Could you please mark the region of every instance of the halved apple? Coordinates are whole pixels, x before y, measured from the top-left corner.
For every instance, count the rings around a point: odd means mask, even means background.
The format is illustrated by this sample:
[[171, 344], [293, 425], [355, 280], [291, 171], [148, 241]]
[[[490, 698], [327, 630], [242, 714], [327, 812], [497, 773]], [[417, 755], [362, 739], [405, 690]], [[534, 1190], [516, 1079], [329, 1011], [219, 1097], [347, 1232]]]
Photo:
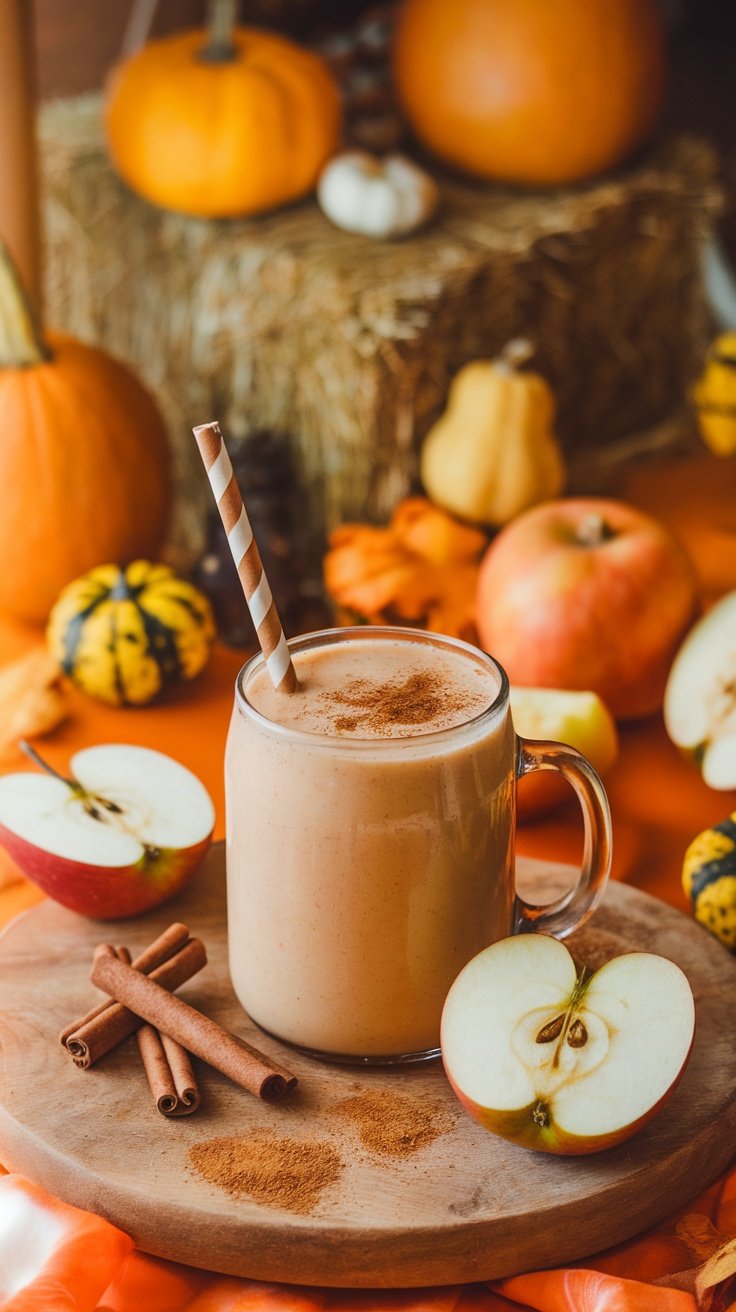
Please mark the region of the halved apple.
[[215, 819], [213, 803], [202, 783], [184, 766], [158, 751], [125, 744], [107, 744], [84, 749], [72, 758], [69, 779], [52, 771], [33, 753], [34, 758], [47, 772], [10, 774], [0, 778], [0, 842], [24, 874], [58, 902], [81, 914], [100, 919], [131, 917], [171, 897], [197, 867], [210, 845]]
[[441, 1029], [442, 1058], [450, 1084], [469, 1113], [490, 1131], [525, 1147], [558, 1154], [586, 1154], [617, 1145], [645, 1125], [672, 1092], [684, 1070], [694, 1038], [694, 1001], [687, 978], [675, 963], [651, 953], [635, 952], [615, 957], [592, 975], [578, 972], [570, 952], [559, 940], [532, 932], [501, 940], [474, 957], [453, 983], [443, 1010]]
[[664, 721], [669, 736], [678, 747], [693, 758], [700, 768], [705, 781], [712, 789], [727, 790], [736, 788], [736, 591], [728, 594], [712, 607], [691, 629], [678, 650], [670, 670], [664, 697]]
[[[600, 697], [592, 691], [564, 690], [526, 687], [511, 685], [510, 702], [514, 729], [523, 738], [552, 740], [573, 746], [589, 760], [599, 775], [604, 775], [618, 757], [618, 734], [612, 715]], [[518, 819], [522, 821], [538, 815], [573, 796], [570, 786], [554, 771], [535, 771], [519, 780], [517, 799]]]

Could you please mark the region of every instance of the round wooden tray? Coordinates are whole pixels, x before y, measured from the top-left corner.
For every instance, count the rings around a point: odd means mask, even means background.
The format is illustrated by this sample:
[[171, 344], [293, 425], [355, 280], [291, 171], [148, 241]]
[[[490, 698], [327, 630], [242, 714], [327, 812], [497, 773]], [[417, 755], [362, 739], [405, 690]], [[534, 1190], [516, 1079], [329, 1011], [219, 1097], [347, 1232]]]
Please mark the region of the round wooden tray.
[[[680, 913], [631, 887], [612, 884], [593, 922], [569, 941], [576, 954], [594, 967], [619, 951], [635, 948], [657, 951], [678, 962], [691, 980], [696, 999], [698, 1036], [683, 1081], [662, 1111], [643, 1132], [617, 1149], [591, 1157], [560, 1159], [530, 1152], [491, 1136], [464, 1113], [450, 1091], [439, 1063], [394, 1070], [328, 1066], [293, 1053], [257, 1030], [241, 1010], [230, 989], [225, 946], [224, 856], [218, 844], [187, 891], [159, 911], [133, 921], [100, 926], [47, 901], [13, 922], [0, 940], [0, 1159], [67, 1201], [108, 1217], [148, 1252], [209, 1269], [268, 1280], [335, 1286], [394, 1287], [477, 1281], [580, 1259], [635, 1234], [694, 1196], [730, 1162], [736, 1127], [736, 961], [712, 937]], [[92, 948], [101, 939], [138, 949], [174, 919], [183, 919], [207, 944], [210, 960], [205, 970], [181, 990], [182, 996], [293, 1069], [301, 1081], [292, 1098], [267, 1106], [200, 1064], [203, 1105], [194, 1117], [167, 1121], [154, 1110], [132, 1038], [87, 1073], [76, 1069], [56, 1041], [59, 1028], [94, 1002], [89, 973]], [[324, 1190], [312, 1214], [300, 1215], [237, 1197], [199, 1177], [188, 1163], [188, 1148], [214, 1137], [256, 1133], [330, 1141], [340, 1151], [344, 1164], [338, 1183]], [[333, 1115], [336, 1102], [369, 1090], [404, 1095], [441, 1111], [450, 1128], [422, 1149], [400, 1160], [366, 1148], [354, 1125]], [[570, 876], [561, 868], [521, 861], [520, 876], [542, 901]]]

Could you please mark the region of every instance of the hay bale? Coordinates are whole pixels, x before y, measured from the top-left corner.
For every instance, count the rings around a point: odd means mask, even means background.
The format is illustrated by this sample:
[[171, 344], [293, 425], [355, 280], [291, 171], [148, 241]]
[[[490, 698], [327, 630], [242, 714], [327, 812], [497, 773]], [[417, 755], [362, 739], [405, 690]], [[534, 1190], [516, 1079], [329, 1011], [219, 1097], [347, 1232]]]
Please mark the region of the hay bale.
[[96, 96], [45, 105], [39, 121], [45, 205], [47, 318], [52, 324], [106, 347], [131, 364], [158, 396], [169, 421], [176, 456], [179, 492], [178, 545], [196, 550], [208, 494], [190, 433], [191, 425], [217, 416], [233, 439], [263, 427], [291, 435], [311, 542], [318, 547], [327, 528], [347, 518], [383, 519], [415, 478], [418, 443], [443, 404], [451, 374], [470, 358], [492, 354], [514, 335], [529, 335], [538, 345], [538, 364], [558, 392], [560, 440], [572, 455], [656, 423], [681, 400], [709, 330], [698, 265], [699, 250], [718, 206], [712, 151], [695, 139], [671, 142], [627, 172], [582, 188], [537, 195], [441, 177], [443, 205], [438, 220], [424, 232], [401, 242], [379, 244], [334, 230], [312, 200], [248, 222], [201, 221], [158, 211], [132, 195], [115, 176], [106, 158]]

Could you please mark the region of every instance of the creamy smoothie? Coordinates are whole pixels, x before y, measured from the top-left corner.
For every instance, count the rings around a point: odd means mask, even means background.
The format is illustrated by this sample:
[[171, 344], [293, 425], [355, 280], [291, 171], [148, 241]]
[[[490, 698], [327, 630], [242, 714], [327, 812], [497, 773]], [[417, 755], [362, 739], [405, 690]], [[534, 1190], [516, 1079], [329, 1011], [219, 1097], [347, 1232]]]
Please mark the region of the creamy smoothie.
[[464, 964], [483, 946], [513, 930], [514, 735], [498, 668], [474, 648], [430, 635], [355, 630], [311, 636], [290, 645], [300, 687], [293, 695], [275, 691], [259, 657], [242, 672], [226, 751], [228, 912], [231, 974], [235, 991], [250, 1016], [265, 1029], [308, 1050], [354, 1059], [401, 1058], [438, 1049], [440, 1014], [449, 986]]

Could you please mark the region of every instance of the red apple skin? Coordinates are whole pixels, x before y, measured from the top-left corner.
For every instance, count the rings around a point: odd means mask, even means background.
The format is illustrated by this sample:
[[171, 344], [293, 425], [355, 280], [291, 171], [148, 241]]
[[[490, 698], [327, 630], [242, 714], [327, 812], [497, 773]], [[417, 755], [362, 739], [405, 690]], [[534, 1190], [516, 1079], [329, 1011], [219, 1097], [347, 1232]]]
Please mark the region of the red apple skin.
[[612, 1149], [636, 1134], [649, 1123], [669, 1099], [679, 1084], [687, 1066], [694, 1041], [694, 1035], [680, 1070], [670, 1087], [654, 1105], [633, 1122], [609, 1134], [591, 1138], [570, 1134], [556, 1125], [553, 1116], [547, 1126], [537, 1126], [532, 1118], [534, 1104], [509, 1112], [493, 1111], [482, 1107], [466, 1096], [456, 1083], [445, 1065], [445, 1073], [451, 1088], [466, 1111], [489, 1131], [524, 1148], [562, 1156], [588, 1155]]
[[[596, 498], [563, 498], [536, 506], [507, 525], [490, 545], [480, 566], [476, 617], [481, 645], [499, 661], [513, 684], [597, 691], [617, 719], [639, 718], [660, 710], [671, 662], [696, 613], [697, 595], [694, 570], [683, 548], [657, 520], [621, 502]], [[600, 516], [608, 532], [602, 541], [589, 544], [579, 540], [580, 526], [591, 516]]]
[[128, 867], [98, 867], [64, 858], [37, 847], [0, 825], [0, 846], [4, 847], [23, 874], [61, 905], [92, 919], [104, 920], [129, 918], [151, 909], [174, 895], [184, 884], [202, 861], [212, 841], [212, 833], [197, 845], [181, 850], [159, 849], [160, 855], [155, 864], [143, 858], [140, 862]]

